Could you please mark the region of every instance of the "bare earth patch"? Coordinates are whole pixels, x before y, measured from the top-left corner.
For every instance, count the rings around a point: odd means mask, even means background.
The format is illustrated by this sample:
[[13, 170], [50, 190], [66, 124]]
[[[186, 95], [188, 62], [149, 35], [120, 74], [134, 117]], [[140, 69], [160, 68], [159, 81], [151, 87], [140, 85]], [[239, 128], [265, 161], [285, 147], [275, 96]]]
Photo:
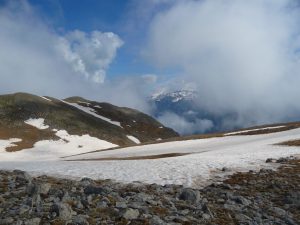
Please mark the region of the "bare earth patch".
[[292, 140], [280, 143], [278, 145], [293, 146], [300, 146], [300, 139], [294, 139], [296, 140]]
[[121, 160], [138, 160], [155, 159], [160, 159], [165, 158], [176, 157], [183, 156], [191, 154], [192, 153], [169, 153], [167, 154], [149, 155], [145, 156], [141, 156], [123, 157], [113, 157], [101, 158], [91, 159], [73, 160], [65, 160], [68, 161], [104, 161]]
[[0, 139], [6, 140], [12, 138], [18, 138], [23, 140], [19, 142], [14, 142], [15, 146], [7, 147], [5, 151], [10, 152], [20, 151], [20, 150], [32, 148], [36, 142], [43, 140], [47, 140], [51, 139], [54, 140], [58, 139], [54, 132], [48, 129], [42, 130], [40, 130], [32, 126], [25, 124], [21, 126], [23, 127], [0, 127]]

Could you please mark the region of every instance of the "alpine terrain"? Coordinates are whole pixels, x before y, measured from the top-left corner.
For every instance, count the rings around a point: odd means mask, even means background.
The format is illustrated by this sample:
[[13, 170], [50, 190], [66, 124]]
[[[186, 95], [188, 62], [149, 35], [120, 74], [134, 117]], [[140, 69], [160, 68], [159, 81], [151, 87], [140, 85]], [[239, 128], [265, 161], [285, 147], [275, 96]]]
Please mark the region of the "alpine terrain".
[[227, 224], [298, 224], [300, 218], [299, 209], [299, 181], [300, 127], [299, 122], [258, 126], [246, 129], [220, 133], [179, 137], [177, 133], [148, 116], [135, 110], [92, 101], [77, 97], [61, 100], [50, 97], [43, 97], [22, 93], [0, 96], [0, 224], [35, 225], [46, 224], [56, 225], [65, 224], [69, 225], [128, 224], [170, 225]]
[[0, 96], [0, 139], [10, 139], [13, 144], [8, 145], [5, 150], [11, 152], [27, 149], [36, 149], [49, 147], [52, 148], [63, 148], [61, 154], [67, 154], [67, 149], [72, 149], [73, 153], [86, 151], [87, 149], [93, 150], [121, 146], [133, 145], [178, 136], [178, 134], [171, 129], [165, 127], [154, 119], [147, 115], [138, 111], [129, 108], [119, 107], [106, 103], [99, 103], [94, 101], [90, 101], [79, 97], [73, 97], [61, 100], [50, 97], [42, 97], [24, 93], [15, 93], [17, 94], [4, 95]]

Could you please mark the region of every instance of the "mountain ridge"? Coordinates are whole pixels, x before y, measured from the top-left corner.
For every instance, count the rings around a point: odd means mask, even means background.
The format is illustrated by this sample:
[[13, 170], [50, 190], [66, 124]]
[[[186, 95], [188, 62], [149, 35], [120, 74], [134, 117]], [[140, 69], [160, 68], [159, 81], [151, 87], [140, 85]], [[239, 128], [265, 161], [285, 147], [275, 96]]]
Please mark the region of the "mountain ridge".
[[[93, 137], [110, 142], [119, 146], [136, 145], [132, 138], [133, 136], [141, 142], [152, 141], [177, 136], [179, 135], [171, 129], [164, 126], [151, 117], [143, 113], [133, 109], [115, 106], [108, 103], [101, 103], [84, 99], [80, 97], [72, 97], [62, 100], [46, 96], [39, 96], [21, 92], [13, 94], [0, 95], [0, 137], [5, 138], [21, 138], [26, 148], [41, 140], [56, 139], [55, 131], [63, 130], [67, 131], [69, 135], [83, 135], [88, 134]], [[26, 124], [25, 121], [30, 119], [43, 119], [43, 122], [50, 128], [46, 129], [39, 129]], [[117, 122], [121, 126], [116, 126]]]

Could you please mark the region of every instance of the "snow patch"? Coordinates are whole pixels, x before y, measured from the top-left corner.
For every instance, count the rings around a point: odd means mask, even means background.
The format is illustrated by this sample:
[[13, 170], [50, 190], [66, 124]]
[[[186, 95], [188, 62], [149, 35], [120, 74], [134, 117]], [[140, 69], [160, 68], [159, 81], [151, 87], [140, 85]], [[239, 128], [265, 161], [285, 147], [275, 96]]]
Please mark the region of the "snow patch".
[[139, 144], [141, 143], [140, 140], [133, 136], [129, 135], [127, 135], [127, 138], [134, 142], [134, 143]]
[[89, 102], [77, 101], [79, 103], [89, 105], [91, 104]]
[[97, 105], [93, 106], [93, 107], [101, 109], [102, 107], [98, 105]]
[[29, 125], [33, 126], [41, 130], [48, 129], [49, 127], [49, 126], [44, 124], [45, 119], [43, 118], [31, 118], [25, 121], [24, 122]]
[[87, 134], [82, 136], [76, 135], [70, 135], [66, 130], [60, 130], [55, 133], [61, 140], [45, 140], [39, 141], [35, 143], [33, 148], [25, 149], [21, 151], [13, 152], [4, 152], [5, 148], [12, 146], [14, 142], [22, 141], [20, 139], [0, 140], [0, 160], [3, 161], [39, 161], [60, 160], [60, 158], [68, 155], [79, 154], [95, 150], [99, 150], [108, 148], [117, 147], [118, 145], [113, 144], [109, 142], [93, 137]]
[[112, 121], [111, 119], [105, 117], [98, 114], [97, 113], [93, 108], [87, 107], [82, 106], [76, 103], [71, 103], [61, 100], [63, 102], [66, 104], [67, 104], [87, 113], [91, 115], [107, 122], [119, 127], [124, 128], [121, 125], [121, 123], [116, 121]]
[[52, 100], [45, 97], [43, 96], [39, 96], [45, 100], [52, 102]]
[[6, 148], [11, 147], [13, 147], [17, 145], [13, 143], [20, 142], [22, 141], [22, 139], [16, 138], [11, 138], [8, 140], [0, 140], [0, 152], [2, 152], [6, 150]]

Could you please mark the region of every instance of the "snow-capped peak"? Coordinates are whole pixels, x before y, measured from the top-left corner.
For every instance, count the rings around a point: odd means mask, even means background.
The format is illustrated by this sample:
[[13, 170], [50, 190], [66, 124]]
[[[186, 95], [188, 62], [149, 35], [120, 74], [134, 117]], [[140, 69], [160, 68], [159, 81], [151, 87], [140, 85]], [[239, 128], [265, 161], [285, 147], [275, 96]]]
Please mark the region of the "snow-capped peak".
[[191, 100], [195, 99], [198, 93], [196, 91], [188, 90], [178, 90], [180, 91], [176, 91], [167, 93], [163, 91], [162, 92], [158, 92], [152, 95], [151, 98], [154, 101], [160, 101], [163, 99], [167, 98], [171, 98], [172, 100], [170, 101], [175, 102], [177, 102], [183, 100]]

